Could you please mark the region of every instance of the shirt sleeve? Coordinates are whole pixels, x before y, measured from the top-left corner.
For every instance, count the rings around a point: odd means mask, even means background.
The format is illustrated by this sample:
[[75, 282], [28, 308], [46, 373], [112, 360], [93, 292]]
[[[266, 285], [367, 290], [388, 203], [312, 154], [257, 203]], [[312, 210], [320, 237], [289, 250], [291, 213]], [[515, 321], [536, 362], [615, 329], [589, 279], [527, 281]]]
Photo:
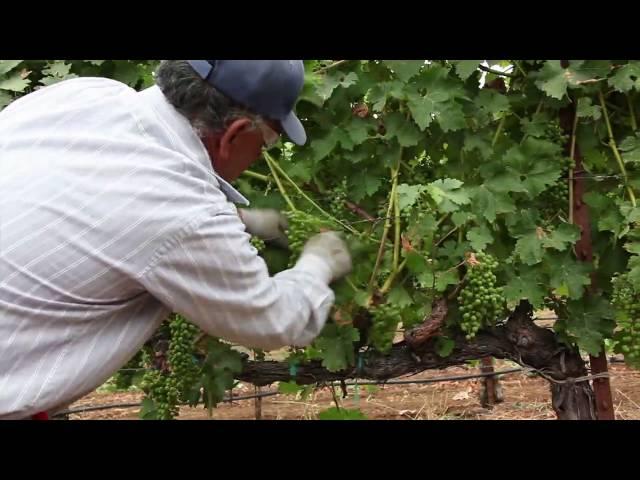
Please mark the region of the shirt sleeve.
[[312, 342], [324, 326], [335, 297], [331, 289], [321, 280], [306, 270], [293, 268], [271, 276], [264, 261], [250, 243], [250, 236], [236, 213], [230, 210], [219, 213], [205, 215], [184, 228], [181, 233], [166, 244], [141, 276], [141, 282], [148, 291], [175, 312], [180, 313], [207, 333], [252, 348], [270, 350], [287, 346], [305, 346]]

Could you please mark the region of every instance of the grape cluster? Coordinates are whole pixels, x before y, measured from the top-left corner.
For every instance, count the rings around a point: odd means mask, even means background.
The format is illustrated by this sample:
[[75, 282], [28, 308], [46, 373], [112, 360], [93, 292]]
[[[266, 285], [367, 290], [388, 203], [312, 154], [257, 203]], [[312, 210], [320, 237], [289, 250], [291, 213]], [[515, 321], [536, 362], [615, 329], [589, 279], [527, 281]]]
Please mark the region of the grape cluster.
[[199, 332], [199, 329], [185, 320], [182, 316], [177, 315], [170, 323], [171, 336], [171, 340], [168, 353], [168, 358], [171, 371], [171, 375], [177, 379], [177, 385], [181, 394], [187, 391], [194, 383], [197, 379], [199, 370], [194, 354], [194, 341]]
[[387, 351], [391, 348], [398, 325], [402, 320], [401, 308], [391, 303], [384, 303], [370, 309], [373, 319], [373, 323], [368, 336], [369, 342], [372, 345], [378, 350], [383, 353]]
[[618, 348], [619, 352], [624, 354], [626, 361], [631, 364], [640, 364], [640, 297], [625, 275], [619, 275], [612, 279], [613, 290], [611, 298], [612, 304], [615, 309], [623, 313], [622, 318], [618, 318], [618, 330], [615, 337], [618, 343]]
[[503, 311], [505, 302], [500, 289], [496, 285], [496, 280], [495, 270], [499, 264], [490, 254], [478, 253], [471, 256], [467, 262], [468, 270], [466, 277], [466, 283], [459, 295], [459, 309], [462, 316], [461, 327], [466, 334], [467, 339], [472, 339], [481, 327], [494, 325], [496, 320]]
[[149, 369], [145, 374], [142, 380], [142, 388], [154, 403], [156, 410], [156, 418], [162, 420], [169, 420], [173, 418], [178, 414], [179, 390], [176, 384], [176, 379], [168, 373], [159, 371], [154, 369]]
[[347, 198], [347, 180], [345, 176], [341, 182], [332, 189], [332, 194], [331, 198], [329, 202], [329, 209], [330, 213], [336, 217], [341, 218], [344, 213], [344, 204]]
[[250, 240], [251, 245], [260, 253], [264, 251], [265, 247], [265, 243], [262, 239], [258, 238], [260, 237], [252, 236]]
[[543, 199], [544, 203], [541, 210], [544, 218], [549, 218], [554, 216], [559, 212], [565, 212], [568, 210], [569, 202], [569, 183], [568, 179], [570, 170], [575, 168], [575, 161], [569, 157], [563, 158], [563, 169], [560, 178], [546, 190], [541, 198]]
[[150, 356], [146, 351], [143, 355], [143, 362], [148, 369], [143, 376], [141, 386], [148, 396], [154, 403], [156, 410], [156, 418], [163, 420], [173, 419], [179, 412], [178, 404], [185, 399], [187, 394], [198, 378], [199, 368], [194, 355], [194, 340], [199, 331], [198, 328], [188, 322], [181, 315], [174, 315], [169, 323], [170, 341], [167, 353], [168, 361], [168, 369], [151, 368], [153, 363]]
[[326, 222], [308, 213], [298, 210], [292, 210], [285, 213], [288, 220], [288, 225], [287, 234], [291, 255], [289, 267], [293, 266], [297, 260], [304, 246], [308, 239], [324, 230], [328, 230], [329, 228]]

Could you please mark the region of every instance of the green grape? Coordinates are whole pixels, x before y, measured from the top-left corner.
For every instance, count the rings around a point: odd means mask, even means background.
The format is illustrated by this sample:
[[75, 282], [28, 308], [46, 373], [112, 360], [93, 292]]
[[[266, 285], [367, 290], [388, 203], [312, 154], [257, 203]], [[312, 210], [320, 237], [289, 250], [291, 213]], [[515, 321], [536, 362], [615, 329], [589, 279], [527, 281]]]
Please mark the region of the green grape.
[[626, 362], [632, 366], [640, 366], [640, 296], [628, 278], [626, 274], [614, 276], [612, 280], [613, 289], [611, 297], [611, 302], [614, 308], [622, 314], [618, 318], [618, 329], [614, 336], [617, 343], [616, 349], [620, 352], [624, 354]]
[[329, 212], [336, 217], [339, 218], [343, 217], [345, 209], [344, 204], [347, 199], [347, 194], [348, 190], [347, 185], [347, 179], [345, 176], [340, 183], [333, 187], [332, 191], [332, 195], [329, 202]]
[[468, 268], [465, 285], [458, 296], [459, 310], [462, 315], [460, 325], [468, 340], [474, 337], [482, 327], [493, 326], [504, 310], [505, 301], [500, 290], [496, 285], [497, 278], [494, 272], [498, 265], [494, 257], [481, 252], [473, 256], [477, 262], [467, 262]]
[[146, 351], [143, 355], [143, 362], [148, 369], [142, 379], [141, 387], [156, 406], [156, 415], [158, 419], [166, 420], [174, 418], [179, 412], [179, 403], [186, 400], [186, 396], [198, 379], [199, 373], [199, 367], [194, 356], [194, 341], [199, 332], [198, 328], [188, 322], [181, 315], [173, 315], [169, 322], [170, 342], [167, 354], [169, 371], [162, 371], [152, 368], [150, 355]]
[[261, 239], [255, 236], [252, 236], [250, 240], [251, 245], [255, 247], [259, 253], [263, 252], [265, 248], [265, 242]]
[[289, 266], [292, 267], [297, 260], [304, 246], [308, 239], [324, 230], [330, 229], [327, 222], [305, 212], [298, 210], [293, 210], [285, 213], [288, 220], [288, 225], [287, 234], [291, 256]]
[[386, 303], [375, 306], [370, 310], [373, 317], [373, 323], [369, 335], [369, 342], [378, 350], [384, 353], [391, 348], [398, 325], [402, 320], [401, 312], [401, 308], [394, 304]]

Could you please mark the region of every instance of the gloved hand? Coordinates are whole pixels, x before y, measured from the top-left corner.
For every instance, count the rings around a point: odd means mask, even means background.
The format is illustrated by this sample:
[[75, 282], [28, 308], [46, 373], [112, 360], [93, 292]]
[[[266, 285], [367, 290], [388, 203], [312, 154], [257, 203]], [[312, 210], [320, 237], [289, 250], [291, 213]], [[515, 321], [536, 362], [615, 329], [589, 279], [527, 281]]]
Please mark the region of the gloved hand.
[[273, 209], [238, 209], [239, 217], [245, 225], [247, 232], [259, 238], [268, 243], [272, 243], [284, 248], [288, 248], [288, 240], [285, 231], [288, 226], [287, 218], [277, 210]]
[[319, 277], [327, 284], [337, 280], [349, 274], [352, 268], [352, 260], [347, 245], [336, 232], [328, 231], [316, 235], [310, 238], [305, 245], [294, 269], [305, 270]]

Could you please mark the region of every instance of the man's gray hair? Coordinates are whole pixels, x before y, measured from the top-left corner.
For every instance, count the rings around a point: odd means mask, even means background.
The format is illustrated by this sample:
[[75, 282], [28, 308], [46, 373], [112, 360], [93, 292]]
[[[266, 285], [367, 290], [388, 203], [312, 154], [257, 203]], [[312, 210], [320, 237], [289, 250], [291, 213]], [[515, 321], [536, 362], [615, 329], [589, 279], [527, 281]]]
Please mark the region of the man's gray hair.
[[172, 105], [189, 120], [198, 133], [215, 132], [223, 131], [228, 125], [238, 118], [245, 117], [255, 121], [260, 121], [259, 116], [230, 99], [200, 77], [186, 60], [166, 60], [161, 62], [155, 73], [155, 82]]

